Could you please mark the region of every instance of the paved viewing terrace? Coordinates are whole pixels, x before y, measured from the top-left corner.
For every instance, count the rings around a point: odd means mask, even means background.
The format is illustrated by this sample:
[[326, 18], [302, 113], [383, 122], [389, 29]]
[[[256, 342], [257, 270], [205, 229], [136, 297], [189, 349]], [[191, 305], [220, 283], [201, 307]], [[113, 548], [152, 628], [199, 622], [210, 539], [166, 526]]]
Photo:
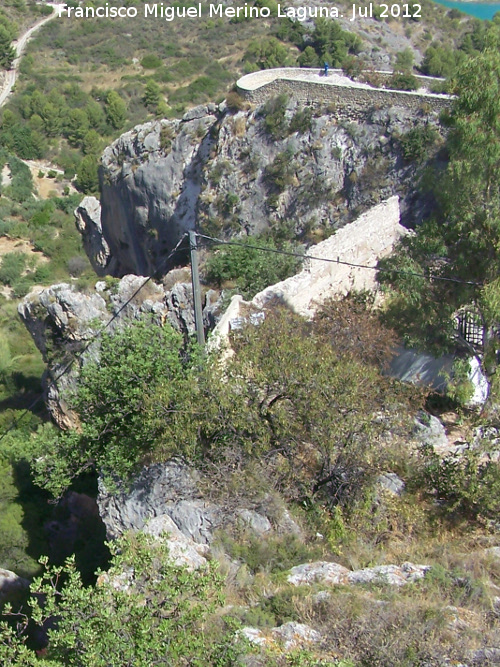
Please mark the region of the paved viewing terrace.
[[[333, 102], [348, 111], [350, 107], [355, 114], [364, 109], [378, 105], [391, 106], [419, 107], [425, 100], [434, 110], [439, 110], [449, 105], [454, 96], [443, 94], [433, 93], [429, 90], [433, 83], [442, 82], [442, 79], [420, 76], [415, 77], [420, 85], [417, 91], [404, 91], [387, 88], [377, 88], [365, 83], [353, 80], [344, 75], [342, 70], [330, 69], [327, 77], [321, 68], [277, 68], [255, 72], [241, 77], [236, 83], [239, 94], [253, 103], [262, 103], [271, 96], [285, 93], [297, 99], [310, 103], [315, 101]], [[376, 72], [383, 84], [388, 85], [393, 72]]]

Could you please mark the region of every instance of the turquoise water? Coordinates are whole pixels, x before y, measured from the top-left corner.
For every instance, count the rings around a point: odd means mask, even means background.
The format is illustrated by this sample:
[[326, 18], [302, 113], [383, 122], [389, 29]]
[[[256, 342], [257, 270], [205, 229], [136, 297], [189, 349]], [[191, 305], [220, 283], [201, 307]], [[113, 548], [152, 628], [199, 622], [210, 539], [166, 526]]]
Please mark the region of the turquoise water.
[[451, 0], [434, 0], [447, 8], [455, 8], [460, 10], [467, 14], [468, 14], [480, 19], [491, 19], [495, 13], [500, 12], [500, 3], [463, 2]]

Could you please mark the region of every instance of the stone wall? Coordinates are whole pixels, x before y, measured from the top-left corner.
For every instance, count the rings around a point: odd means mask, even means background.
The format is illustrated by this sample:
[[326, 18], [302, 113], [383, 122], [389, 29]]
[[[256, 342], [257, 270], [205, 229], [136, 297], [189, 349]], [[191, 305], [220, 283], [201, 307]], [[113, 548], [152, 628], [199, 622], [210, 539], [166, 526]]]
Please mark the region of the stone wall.
[[379, 259], [389, 255], [398, 239], [408, 231], [400, 225], [400, 213], [398, 196], [394, 196], [369, 210], [352, 223], [338, 230], [326, 240], [308, 249], [308, 255], [329, 261], [307, 260], [301, 272], [262, 291], [253, 298], [252, 305], [258, 308], [264, 308], [266, 304], [278, 300], [284, 302], [297, 313], [311, 318], [318, 306], [328, 298], [343, 295], [352, 290], [377, 290], [376, 273], [372, 268], [361, 268], [336, 262], [335, 260], [375, 268]]
[[[257, 73], [243, 77], [237, 82], [237, 90], [243, 98], [254, 104], [264, 103], [267, 99], [283, 94], [310, 105], [325, 103], [335, 106], [338, 118], [352, 120], [362, 119], [373, 108], [386, 108], [392, 106], [401, 106], [415, 112], [423, 108], [438, 112], [450, 106], [452, 96], [410, 91], [402, 91], [374, 88], [358, 84], [354, 82], [342, 84], [329, 81], [322, 82], [318, 75], [316, 80], [304, 80], [293, 76], [304, 76], [304, 71], [297, 68], [283, 68], [276, 71], [275, 77], [260, 84], [252, 82], [252, 77], [262, 73]], [[430, 82], [436, 79], [417, 77], [418, 80]], [[329, 70], [333, 74], [337, 74], [337, 70]]]

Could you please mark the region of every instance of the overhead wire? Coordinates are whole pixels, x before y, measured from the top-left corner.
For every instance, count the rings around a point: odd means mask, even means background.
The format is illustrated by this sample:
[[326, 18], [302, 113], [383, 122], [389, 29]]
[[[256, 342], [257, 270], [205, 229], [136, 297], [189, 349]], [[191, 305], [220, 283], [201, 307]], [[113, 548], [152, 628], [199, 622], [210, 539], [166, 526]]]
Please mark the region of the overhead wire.
[[373, 270], [380, 272], [419, 277], [432, 280], [451, 282], [461, 284], [476, 286], [482, 286], [482, 284], [474, 281], [467, 281], [454, 277], [447, 277], [396, 269], [383, 269], [375, 266], [359, 264], [345, 260], [320, 257], [291, 251], [282, 250], [275, 248], [264, 247], [237, 241], [229, 241], [210, 236], [203, 234], [196, 233], [196, 237], [212, 241], [220, 245], [231, 246], [236, 246], [253, 249], [265, 252], [294, 257], [304, 260], [320, 261], [357, 268]]
[[[144, 281], [120, 307], [107, 322], [102, 328], [98, 330], [95, 334], [77, 354], [75, 354], [71, 360], [67, 362], [63, 369], [53, 378], [46, 388], [45, 393], [48, 393], [67, 372], [72, 368], [75, 363], [89, 348], [111, 325], [140, 292], [154, 277], [148, 276]], [[20, 422], [26, 417], [42, 399], [44, 394], [42, 392], [22, 413], [0, 436], [0, 444], [12, 429], [17, 427]], [[181, 244], [188, 235], [186, 232], [180, 239], [172, 251], [165, 257], [160, 266], [164, 267], [167, 263], [180, 248]]]
[[[303, 260], [321, 261], [356, 268], [372, 270], [380, 272], [417, 277], [433, 280], [450, 282], [474, 286], [481, 286], [481, 282], [467, 281], [454, 277], [447, 277], [397, 269], [384, 269], [374, 266], [354, 263], [346, 260], [327, 258], [274, 248], [264, 247], [246, 243], [221, 239], [204, 234], [196, 233], [197, 238], [204, 239], [223, 246], [237, 246], [280, 255], [289, 256]], [[154, 277], [148, 276], [144, 281], [114, 314], [108, 321], [87, 343], [64, 367], [57, 376], [53, 378], [47, 387], [46, 392], [53, 388], [64, 375], [72, 368], [74, 364], [89, 348], [111, 325], [138, 294]], [[18, 426], [27, 414], [31, 412], [43, 397], [42, 392], [0, 436], [0, 443], [9, 432]], [[180, 248], [181, 244], [188, 235], [186, 232], [180, 239], [174, 248], [162, 262], [162, 266], [166, 264]]]

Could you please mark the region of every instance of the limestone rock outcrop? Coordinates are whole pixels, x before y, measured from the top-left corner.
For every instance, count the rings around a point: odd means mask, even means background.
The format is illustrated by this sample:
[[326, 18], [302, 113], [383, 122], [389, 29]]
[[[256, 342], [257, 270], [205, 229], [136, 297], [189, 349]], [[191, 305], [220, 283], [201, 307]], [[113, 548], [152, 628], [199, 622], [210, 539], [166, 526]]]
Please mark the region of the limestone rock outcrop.
[[214, 501], [205, 497], [200, 488], [207, 488], [207, 480], [194, 468], [175, 457], [168, 461], [144, 467], [125, 487], [119, 479], [113, 492], [107, 489], [102, 479], [99, 480], [99, 492], [97, 500], [101, 517], [105, 525], [108, 539], [116, 539], [127, 531], [143, 531], [157, 536], [162, 532], [172, 533], [174, 551], [182, 558], [182, 553], [191, 553], [193, 548], [200, 556], [204, 556], [207, 548], [212, 544], [215, 531], [221, 528], [239, 527], [260, 537], [278, 533], [300, 534], [300, 529], [283, 506], [281, 515], [274, 504], [271, 517], [266, 515], [266, 502], [256, 508], [250, 501], [247, 506], [240, 500]]
[[112, 260], [109, 246], [102, 233], [101, 214], [101, 206], [99, 200], [92, 196], [86, 196], [81, 202], [74, 212], [76, 224], [78, 230], [82, 236], [83, 244], [87, 255], [96, 273], [100, 276], [106, 275], [106, 273], [113, 274], [116, 269]]
[[77, 223], [84, 236], [84, 243], [96, 270], [120, 277], [128, 273], [143, 275], [163, 274], [181, 261], [187, 250], [186, 244], [169, 260], [168, 255], [187, 231], [195, 228], [211, 235], [228, 236], [239, 233], [258, 233], [270, 228], [286, 226], [287, 234], [311, 241], [341, 227], [375, 204], [396, 194], [400, 196], [403, 225], [410, 226], [417, 223], [432, 203], [415, 191], [415, 165], [404, 161], [399, 137], [420, 124], [437, 124], [437, 114], [426, 114], [398, 107], [371, 109], [363, 118], [350, 122], [337, 118], [335, 110], [313, 102], [310, 108], [290, 99], [281, 111], [284, 131], [273, 131], [269, 115], [274, 113], [264, 106], [234, 113], [223, 104], [196, 107], [179, 120], [150, 121], [124, 134], [104, 151], [100, 167], [101, 211], [99, 224], [97, 204], [87, 197], [77, 211]]
[[[95, 360], [99, 353], [99, 340], [96, 336], [98, 330], [115, 316], [108, 328], [109, 332], [149, 314], [157, 324], [168, 322], [177, 330], [186, 336], [194, 333], [194, 310], [191, 284], [175, 282], [168, 290], [163, 285], [150, 280], [144, 288], [138, 291], [144, 281], [143, 277], [128, 274], [119, 281], [107, 283], [103, 280], [97, 283], [92, 293], [80, 293], [73, 284], [61, 283], [44, 289], [36, 288], [25, 297], [18, 307], [18, 312], [47, 364], [47, 369], [43, 378], [46, 405], [53, 418], [60, 427], [65, 429], [77, 426], [77, 416], [69, 409], [65, 397], [75, 386], [79, 370], [89, 360]], [[206, 316], [207, 326], [217, 318], [220, 305], [214, 292], [206, 294]], [[78, 359], [63, 373], [73, 358]]]
[[153, 519], [160, 516], [168, 516], [185, 536], [201, 544], [207, 544], [211, 541], [213, 529], [220, 523], [220, 511], [216, 506], [203, 500], [198, 489], [199, 477], [194, 470], [178, 460], [174, 459], [164, 464], [156, 464], [143, 469], [130, 485], [129, 489], [110, 494], [101, 479], [99, 483], [98, 503], [101, 516], [106, 526], [108, 539], [114, 539], [129, 530], [141, 530]]
[[101, 217], [103, 234], [115, 263], [112, 273], [119, 276], [129, 273], [152, 275], [158, 272], [163, 273], [180, 261], [178, 257], [168, 266], [164, 264], [165, 255], [174, 247], [186, 231], [194, 229], [196, 221], [196, 211], [203, 180], [202, 171], [215, 143], [213, 129], [220, 118], [215, 104], [191, 110], [181, 121], [153, 121], [137, 127], [123, 135], [103, 152], [100, 175], [102, 213]]
[[406, 584], [411, 583], [423, 578], [430, 567], [426, 565], [417, 565], [407, 562], [399, 566], [393, 564], [376, 566], [351, 571], [338, 563], [318, 561], [320, 562], [302, 564], [292, 568], [287, 578], [288, 582], [295, 586], [317, 583], [329, 585], [345, 585], [373, 583], [378, 584], [387, 584], [399, 587]]
[[161, 515], [149, 520], [143, 532], [159, 540], [165, 541], [168, 546], [170, 557], [176, 565], [185, 566], [191, 570], [196, 569], [206, 564], [207, 561], [205, 556], [208, 551], [208, 546], [196, 542], [182, 533], [172, 519], [167, 515]]

